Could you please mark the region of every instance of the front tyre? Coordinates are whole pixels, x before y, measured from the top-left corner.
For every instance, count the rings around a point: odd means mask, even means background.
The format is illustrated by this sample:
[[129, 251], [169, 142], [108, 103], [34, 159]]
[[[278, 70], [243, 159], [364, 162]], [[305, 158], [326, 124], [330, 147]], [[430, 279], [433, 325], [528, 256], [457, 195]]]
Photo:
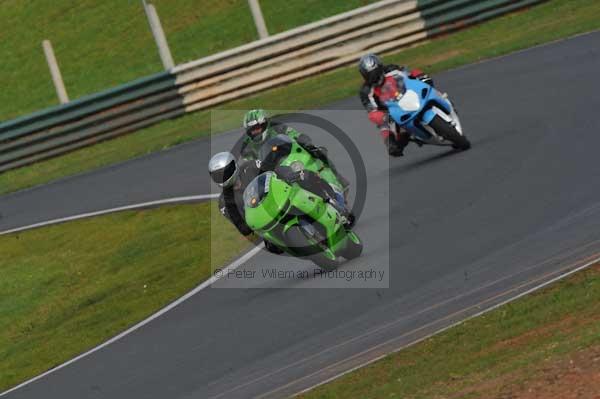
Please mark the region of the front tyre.
[[450, 123], [440, 117], [436, 115], [429, 125], [438, 135], [452, 143], [453, 148], [458, 149], [463, 151], [471, 148], [471, 144], [467, 138], [459, 133]]
[[346, 239], [347, 241], [346, 246], [343, 251], [340, 252], [341, 256], [348, 260], [354, 259], [359, 257], [362, 253], [363, 249], [363, 245], [360, 239], [356, 234], [351, 231], [348, 231], [348, 236]]
[[286, 238], [286, 242], [295, 255], [297, 256], [311, 261], [326, 271], [331, 271], [336, 269], [339, 264], [336, 259], [331, 259], [324, 253], [322, 248], [316, 243], [314, 242], [313, 238], [308, 236], [304, 229], [298, 225], [296, 225], [289, 228], [285, 234]]

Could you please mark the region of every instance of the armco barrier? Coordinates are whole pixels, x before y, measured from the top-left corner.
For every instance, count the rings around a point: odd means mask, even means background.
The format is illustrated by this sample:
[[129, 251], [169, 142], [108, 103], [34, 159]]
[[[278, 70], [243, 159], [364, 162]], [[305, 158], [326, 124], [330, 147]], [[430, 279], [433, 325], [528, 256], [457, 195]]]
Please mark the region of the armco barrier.
[[365, 52], [383, 53], [393, 51], [430, 37], [442, 34], [546, 0], [385, 0], [380, 2], [195, 61], [177, 66], [170, 71], [143, 78], [119, 87], [0, 124], [0, 173], [139, 129], [165, 119], [176, 117], [184, 113], [203, 109], [353, 63]]

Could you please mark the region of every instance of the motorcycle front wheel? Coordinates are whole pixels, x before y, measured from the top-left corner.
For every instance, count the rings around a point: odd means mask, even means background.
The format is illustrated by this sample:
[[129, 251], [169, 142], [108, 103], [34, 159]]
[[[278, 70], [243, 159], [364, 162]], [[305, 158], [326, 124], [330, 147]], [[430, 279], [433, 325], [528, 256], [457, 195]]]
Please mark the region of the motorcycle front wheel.
[[291, 250], [298, 256], [313, 262], [325, 271], [335, 270], [339, 264], [336, 260], [331, 259], [325, 255], [319, 245], [313, 242], [313, 238], [308, 236], [308, 235], [302, 227], [297, 225], [291, 227], [286, 233], [286, 242]]
[[358, 236], [358, 235], [350, 231], [348, 233], [347, 241], [345, 249], [341, 252], [341, 256], [348, 260], [350, 260], [358, 257], [362, 254], [363, 246], [362, 242]]
[[453, 144], [453, 148], [461, 150], [467, 150], [471, 147], [471, 143], [466, 137], [462, 135], [448, 122], [440, 117], [436, 115], [429, 125], [438, 135], [449, 141]]

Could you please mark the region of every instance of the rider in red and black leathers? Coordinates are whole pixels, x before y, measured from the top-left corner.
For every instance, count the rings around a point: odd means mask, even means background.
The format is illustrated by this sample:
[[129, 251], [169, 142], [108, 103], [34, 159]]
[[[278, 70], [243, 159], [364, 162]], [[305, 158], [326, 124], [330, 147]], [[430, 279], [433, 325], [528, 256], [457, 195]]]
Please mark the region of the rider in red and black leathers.
[[409, 142], [409, 135], [404, 131], [399, 129], [395, 135], [391, 130], [387, 108], [380, 100], [378, 94], [379, 89], [383, 84], [386, 76], [395, 75], [400, 75], [414, 79], [418, 79], [433, 86], [433, 81], [428, 75], [417, 69], [409, 71], [404, 67], [392, 64], [388, 65], [384, 65], [378, 56], [372, 54], [368, 54], [360, 58], [359, 65], [359, 70], [364, 79], [364, 83], [360, 91], [360, 98], [363, 105], [368, 112], [369, 119], [379, 128], [383, 140], [388, 150], [389, 155], [396, 156], [402, 156], [404, 149]]

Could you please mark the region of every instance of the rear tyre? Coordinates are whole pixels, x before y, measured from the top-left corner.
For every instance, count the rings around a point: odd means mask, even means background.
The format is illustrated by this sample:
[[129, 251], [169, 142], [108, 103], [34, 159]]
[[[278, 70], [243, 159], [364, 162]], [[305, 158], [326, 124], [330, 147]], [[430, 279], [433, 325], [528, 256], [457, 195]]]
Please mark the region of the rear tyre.
[[314, 242], [312, 237], [308, 237], [307, 233], [299, 226], [292, 226], [286, 233], [286, 242], [288, 243], [289, 247], [297, 256], [313, 262], [325, 271], [335, 270], [339, 263], [335, 260], [331, 259], [324, 254], [322, 248]]
[[471, 148], [471, 144], [467, 138], [459, 133], [451, 124], [443, 119], [439, 116], [435, 116], [429, 125], [438, 135], [449, 141], [453, 143], [453, 148], [461, 150], [467, 150]]

